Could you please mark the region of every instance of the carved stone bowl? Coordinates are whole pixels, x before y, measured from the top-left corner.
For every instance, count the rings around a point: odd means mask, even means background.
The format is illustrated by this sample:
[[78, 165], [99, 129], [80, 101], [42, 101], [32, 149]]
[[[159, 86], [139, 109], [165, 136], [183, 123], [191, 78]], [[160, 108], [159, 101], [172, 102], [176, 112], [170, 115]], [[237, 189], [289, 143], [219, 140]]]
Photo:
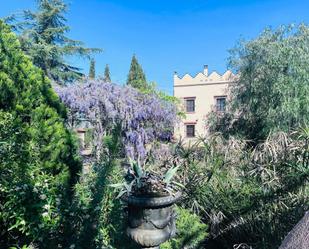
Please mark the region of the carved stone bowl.
[[173, 209], [173, 205], [179, 200], [181, 196], [180, 191], [174, 195], [170, 195], [161, 197], [133, 196], [125, 196], [122, 198], [128, 205], [128, 220], [127, 235], [140, 246], [143, 248], [159, 248], [159, 245], [163, 243], [175, 235], [176, 229], [175, 222], [176, 214]]

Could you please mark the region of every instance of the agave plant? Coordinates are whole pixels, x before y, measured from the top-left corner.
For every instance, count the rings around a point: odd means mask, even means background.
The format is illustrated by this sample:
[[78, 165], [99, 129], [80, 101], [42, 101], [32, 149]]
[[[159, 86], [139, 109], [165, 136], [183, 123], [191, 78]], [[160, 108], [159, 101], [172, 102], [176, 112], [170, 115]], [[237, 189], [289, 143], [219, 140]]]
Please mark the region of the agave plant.
[[157, 172], [153, 171], [150, 166], [146, 170], [146, 165], [142, 165], [137, 161], [130, 159], [129, 164], [125, 177], [125, 182], [111, 185], [113, 187], [120, 188], [121, 190], [119, 193], [118, 198], [125, 194], [129, 195], [142, 196], [157, 197], [161, 196], [172, 195], [179, 191], [184, 186], [176, 181], [173, 180], [179, 167], [180, 166], [172, 167], [162, 174]]

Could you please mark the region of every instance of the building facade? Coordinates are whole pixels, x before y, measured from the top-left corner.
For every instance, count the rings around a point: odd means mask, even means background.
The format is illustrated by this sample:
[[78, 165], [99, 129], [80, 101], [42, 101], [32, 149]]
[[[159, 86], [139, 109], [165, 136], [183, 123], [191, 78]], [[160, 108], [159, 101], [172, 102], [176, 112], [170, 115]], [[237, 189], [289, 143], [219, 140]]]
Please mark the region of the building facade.
[[193, 140], [197, 137], [204, 136], [207, 134], [206, 120], [208, 115], [212, 110], [216, 110], [218, 112], [224, 112], [226, 107], [226, 102], [229, 95], [229, 86], [235, 82], [236, 76], [228, 69], [222, 76], [216, 72], [208, 73], [208, 67], [206, 64], [203, 71], [199, 73], [194, 77], [186, 73], [183, 77], [179, 77], [177, 73], [174, 74], [174, 96], [181, 100], [181, 107], [186, 116], [175, 128], [175, 138], [182, 138], [186, 140]]

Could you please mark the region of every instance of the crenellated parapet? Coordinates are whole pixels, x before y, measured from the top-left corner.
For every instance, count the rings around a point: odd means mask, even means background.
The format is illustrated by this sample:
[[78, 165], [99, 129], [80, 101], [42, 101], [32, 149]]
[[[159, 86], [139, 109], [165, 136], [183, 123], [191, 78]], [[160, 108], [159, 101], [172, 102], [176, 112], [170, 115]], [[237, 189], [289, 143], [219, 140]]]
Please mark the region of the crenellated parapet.
[[232, 82], [236, 81], [237, 77], [231, 70], [228, 70], [224, 73], [222, 75], [214, 71], [209, 74], [208, 73], [208, 67], [206, 64], [203, 71], [198, 73], [194, 77], [187, 73], [183, 77], [179, 77], [176, 71], [174, 74], [174, 86], [180, 85], [189, 85], [204, 84], [221, 83]]
[[208, 73], [208, 66], [206, 65], [203, 70], [194, 76], [186, 74], [180, 78], [175, 71], [174, 78], [174, 89], [173, 87], [174, 96], [180, 100], [180, 106], [186, 115], [175, 128], [174, 135], [177, 138], [183, 138], [187, 141], [190, 141], [207, 134], [208, 129], [206, 120], [209, 114], [214, 111], [217, 113], [224, 113], [226, 109], [226, 105], [230, 98], [231, 87], [237, 83], [239, 76], [234, 74], [231, 70], [228, 70], [222, 74], [220, 74], [215, 71]]

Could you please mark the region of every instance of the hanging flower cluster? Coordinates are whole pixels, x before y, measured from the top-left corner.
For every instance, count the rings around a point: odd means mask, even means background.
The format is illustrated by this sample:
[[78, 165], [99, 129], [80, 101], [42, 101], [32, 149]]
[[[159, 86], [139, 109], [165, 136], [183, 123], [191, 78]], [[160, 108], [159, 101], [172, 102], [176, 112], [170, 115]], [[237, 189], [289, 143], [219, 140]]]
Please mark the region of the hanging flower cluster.
[[101, 149], [103, 137], [116, 125], [120, 125], [123, 136], [123, 143], [125, 146], [125, 150], [128, 157], [143, 160], [146, 155], [146, 145], [154, 141], [169, 141], [172, 137], [174, 125], [177, 119], [177, 113], [176, 106], [172, 103], [161, 99], [154, 95], [141, 93], [137, 90], [131, 87], [96, 81], [89, 80], [86, 82], [70, 85], [66, 87], [56, 87], [55, 89], [63, 103], [70, 109], [70, 117], [80, 118], [82, 117], [90, 120], [94, 128], [96, 141], [94, 141], [96, 148]]

